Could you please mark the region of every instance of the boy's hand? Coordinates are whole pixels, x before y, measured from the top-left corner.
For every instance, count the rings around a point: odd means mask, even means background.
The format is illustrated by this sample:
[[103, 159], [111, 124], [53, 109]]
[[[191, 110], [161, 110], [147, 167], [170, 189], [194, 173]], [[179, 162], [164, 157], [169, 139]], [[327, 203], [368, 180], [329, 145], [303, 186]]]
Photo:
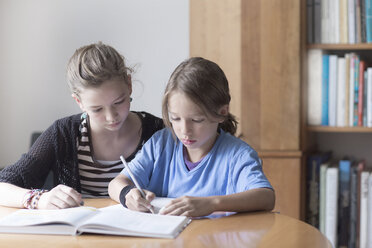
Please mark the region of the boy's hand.
[[144, 212], [150, 212], [150, 208], [154, 208], [153, 207], [150, 202], [155, 198], [155, 194], [152, 192], [145, 190], [143, 190], [146, 196], [146, 200], [142, 197], [140, 191], [136, 188], [132, 188], [128, 193], [125, 198], [125, 202], [128, 209]]
[[40, 198], [37, 208], [40, 209], [60, 209], [80, 206], [81, 202], [82, 202], [82, 198], [81, 194], [72, 188], [65, 185], [58, 185], [48, 192], [43, 193]]
[[184, 196], [173, 200], [159, 212], [159, 214], [170, 215], [180, 215], [192, 217], [206, 216], [214, 212], [213, 198], [209, 197], [194, 197]]

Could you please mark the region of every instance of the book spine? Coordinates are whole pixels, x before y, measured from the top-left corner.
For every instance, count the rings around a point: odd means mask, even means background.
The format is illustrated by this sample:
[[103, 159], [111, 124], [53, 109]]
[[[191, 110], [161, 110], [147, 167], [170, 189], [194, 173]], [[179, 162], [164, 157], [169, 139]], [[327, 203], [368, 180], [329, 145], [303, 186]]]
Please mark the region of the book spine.
[[360, 1], [364, 1], [362, 0], [356, 0], [356, 31], [356, 42], [358, 43], [362, 43], [362, 39], [361, 34], [362, 33], [361, 28], [362, 23], [361, 20], [361, 14]]
[[360, 189], [360, 215], [359, 240], [359, 246], [362, 247], [367, 247], [367, 235], [368, 235], [367, 231], [368, 225], [367, 227], [368, 213], [368, 184], [369, 172], [365, 171], [364, 170], [361, 174]]
[[329, 126], [336, 126], [337, 100], [337, 55], [330, 55], [329, 64], [329, 107], [328, 111], [329, 121]]
[[307, 19], [307, 40], [308, 44], [314, 43], [314, 38], [313, 20], [314, 16], [313, 14], [314, 0], [308, 0], [306, 1]]
[[358, 102], [359, 96], [358, 98], [359, 90], [359, 66], [360, 62], [359, 57], [356, 57], [355, 66], [355, 71], [354, 88], [354, 105], [353, 122], [353, 126], [358, 126]]
[[360, 12], [361, 18], [360, 16], [361, 22], [361, 42], [364, 43], [365, 43], [367, 39], [366, 38], [366, 6], [366, 0], [360, 0]]
[[320, 186], [319, 195], [320, 193], [319, 199], [320, 197], [319, 204], [319, 229], [325, 236], [325, 213], [326, 193], [326, 173], [328, 166], [328, 164], [324, 163], [326, 164], [322, 164], [320, 168], [320, 183], [319, 188]]
[[338, 220], [338, 247], [347, 247], [348, 245], [349, 230], [350, 222], [350, 178], [351, 162], [348, 160], [339, 160], [339, 189]]
[[348, 43], [348, 0], [340, 0], [339, 3], [339, 11], [340, 9], [339, 16], [339, 20], [340, 38], [340, 43]]
[[321, 12], [322, 16], [321, 21], [321, 43], [330, 43], [330, 33], [329, 35], [330, 27], [330, 5], [329, 7], [330, 3], [331, 0], [325, 0], [321, 1]]
[[348, 0], [348, 27], [349, 43], [354, 44], [352, 43], [356, 43], [355, 34], [355, 26], [356, 28], [355, 21], [356, 17], [355, 16], [355, 0]]
[[366, 35], [366, 42], [371, 43], [372, 41], [372, 6], [371, 6], [372, 4], [370, 0], [365, 0], [365, 11]]
[[325, 224], [325, 235], [331, 243], [334, 248], [337, 244], [337, 217], [338, 213], [337, 209], [338, 201], [338, 168], [334, 167], [328, 167], [326, 174], [326, 198], [325, 211], [326, 215]]
[[323, 59], [322, 76], [322, 98], [321, 102], [322, 106], [322, 112], [321, 125], [323, 125], [328, 126], [329, 122], [328, 121], [328, 109], [329, 85], [329, 55], [323, 55]]
[[358, 126], [363, 126], [363, 104], [364, 86], [364, 75], [365, 63], [364, 61], [360, 61], [359, 70], [359, 78], [358, 97]]
[[367, 247], [370, 248], [372, 247], [372, 234], [371, 236], [372, 230], [372, 174], [370, 173], [368, 177], [368, 199], [367, 208], [368, 206], [367, 215], [367, 219], [368, 217], [367, 224]]
[[368, 75], [366, 69], [364, 72], [363, 95], [363, 105], [362, 107], [363, 109], [362, 114], [363, 112], [362, 119], [362, 126], [367, 126], [367, 102], [368, 84]]
[[344, 108], [343, 113], [344, 111], [344, 120], [343, 122], [344, 126], [349, 126], [349, 107], [350, 85], [349, 87], [350, 80], [349, 82], [350, 74], [350, 66], [351, 54], [345, 54], [345, 76], [344, 82], [345, 80], [345, 87], [344, 85], [345, 90], [344, 95], [344, 99], [345, 99], [343, 104]]
[[345, 118], [345, 65], [346, 65], [344, 57], [339, 57], [338, 60], [338, 64], [337, 69], [338, 67], [337, 73], [338, 71], [337, 78], [337, 91], [336, 95], [337, 95], [336, 99], [337, 101], [336, 126], [341, 127], [345, 126], [345, 122], [344, 124]]
[[358, 168], [355, 163], [351, 168], [350, 187], [350, 219], [349, 240], [349, 248], [353, 248], [356, 247], [357, 224], [357, 217], [358, 219], [357, 212], [357, 207], [358, 181]]
[[368, 76], [367, 77], [367, 125], [368, 127], [372, 127], [372, 68], [368, 68], [367, 71]]
[[322, 12], [321, 7], [321, 0], [314, 0], [313, 7], [313, 11], [314, 15], [313, 20], [313, 39], [314, 43], [321, 43], [321, 34], [322, 30], [321, 29]]
[[312, 49], [308, 51], [308, 124], [313, 125], [320, 125], [322, 116], [321, 110], [322, 82], [322, 50], [318, 49]]
[[349, 87], [350, 87], [349, 92], [349, 117], [348, 126], [353, 126], [354, 107], [354, 88], [355, 70], [355, 59], [356, 55], [355, 54], [351, 54], [350, 66], [350, 70]]

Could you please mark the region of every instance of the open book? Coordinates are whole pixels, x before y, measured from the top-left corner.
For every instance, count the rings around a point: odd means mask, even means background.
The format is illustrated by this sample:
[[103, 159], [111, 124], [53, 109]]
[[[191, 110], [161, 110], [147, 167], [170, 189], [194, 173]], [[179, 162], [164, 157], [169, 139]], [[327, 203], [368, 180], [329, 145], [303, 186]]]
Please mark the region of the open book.
[[[132, 211], [123, 207], [121, 204], [115, 205], [103, 208], [81, 207], [57, 210], [25, 210], [27, 209], [18, 210], [0, 219], [0, 233], [46, 234], [61, 235], [77, 235], [83, 233], [90, 233], [114, 235], [134, 236], [164, 238], [174, 238], [192, 221], [188, 218], [183, 216], [169, 216]], [[152, 205], [156, 205], [155, 201]], [[159, 206], [154, 207], [159, 209]]]

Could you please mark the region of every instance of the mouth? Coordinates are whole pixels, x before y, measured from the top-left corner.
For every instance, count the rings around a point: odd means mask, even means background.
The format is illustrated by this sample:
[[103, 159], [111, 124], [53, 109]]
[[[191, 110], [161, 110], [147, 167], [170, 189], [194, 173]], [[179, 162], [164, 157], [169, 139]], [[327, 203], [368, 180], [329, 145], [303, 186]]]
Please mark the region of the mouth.
[[191, 145], [196, 142], [196, 140], [186, 139], [181, 139], [182, 143], [185, 145]]
[[109, 123], [108, 126], [111, 127], [115, 127], [119, 125], [121, 123], [119, 122], [115, 122], [113, 123]]

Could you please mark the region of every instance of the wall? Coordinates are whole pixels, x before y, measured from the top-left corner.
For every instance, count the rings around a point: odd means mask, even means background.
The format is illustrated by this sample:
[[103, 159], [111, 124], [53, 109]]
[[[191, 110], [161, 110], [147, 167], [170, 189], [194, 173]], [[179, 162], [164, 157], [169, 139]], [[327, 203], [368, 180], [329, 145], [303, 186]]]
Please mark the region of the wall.
[[189, 9], [188, 0], [156, 0], [152, 1], [140, 0], [59, 0], [55, 1], [43, 0], [0, 0], [0, 135], [0, 168], [16, 161], [28, 149], [31, 132], [46, 129], [56, 119], [80, 112], [70, 95], [65, 78], [66, 63], [75, 50], [81, 46], [99, 41], [112, 45], [127, 58], [127, 63], [135, 68], [132, 110], [145, 110], [161, 117], [161, 98], [165, 84], [174, 68], [189, 55]]

